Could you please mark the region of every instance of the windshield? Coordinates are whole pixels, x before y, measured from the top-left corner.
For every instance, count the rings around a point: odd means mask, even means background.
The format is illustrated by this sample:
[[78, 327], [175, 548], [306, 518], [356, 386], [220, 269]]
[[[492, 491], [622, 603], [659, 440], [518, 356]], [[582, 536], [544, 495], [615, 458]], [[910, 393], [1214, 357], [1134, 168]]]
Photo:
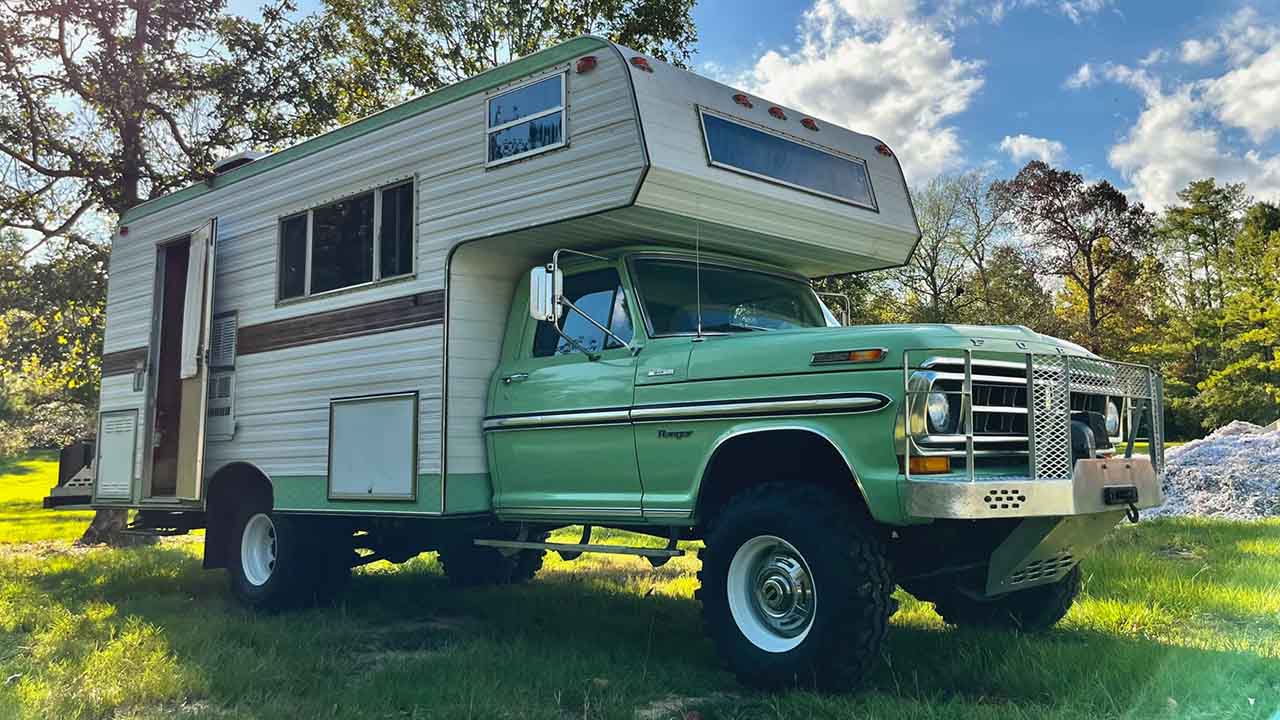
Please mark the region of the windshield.
[[[701, 267], [701, 311], [703, 332], [746, 332], [796, 328], [825, 327], [828, 323], [818, 299], [807, 283], [779, 275], [703, 263]], [[675, 259], [638, 258], [634, 262], [637, 290], [656, 336], [698, 332], [698, 289], [699, 283], [694, 262]]]

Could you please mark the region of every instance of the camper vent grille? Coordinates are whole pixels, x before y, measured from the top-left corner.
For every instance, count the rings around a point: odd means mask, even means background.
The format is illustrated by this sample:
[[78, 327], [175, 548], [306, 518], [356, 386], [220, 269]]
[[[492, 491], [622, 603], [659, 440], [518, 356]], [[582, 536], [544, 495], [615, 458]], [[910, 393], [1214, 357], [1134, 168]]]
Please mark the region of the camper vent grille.
[[234, 402], [234, 381], [235, 375], [233, 371], [214, 372], [209, 378], [207, 398], [207, 439], [212, 440], [228, 440], [234, 435], [235, 429]]
[[235, 312], [214, 317], [213, 322], [209, 365], [215, 368], [223, 368], [234, 367], [236, 352], [237, 317]]

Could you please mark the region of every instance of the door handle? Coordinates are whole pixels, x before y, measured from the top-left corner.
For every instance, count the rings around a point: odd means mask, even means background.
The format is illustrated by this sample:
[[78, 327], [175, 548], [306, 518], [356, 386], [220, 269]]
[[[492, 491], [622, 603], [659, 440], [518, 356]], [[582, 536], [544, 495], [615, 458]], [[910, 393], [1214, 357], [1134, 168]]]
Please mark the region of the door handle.
[[529, 375], [523, 372], [521, 373], [516, 373], [502, 378], [502, 383], [509, 385], [518, 382], [522, 382], [528, 379]]

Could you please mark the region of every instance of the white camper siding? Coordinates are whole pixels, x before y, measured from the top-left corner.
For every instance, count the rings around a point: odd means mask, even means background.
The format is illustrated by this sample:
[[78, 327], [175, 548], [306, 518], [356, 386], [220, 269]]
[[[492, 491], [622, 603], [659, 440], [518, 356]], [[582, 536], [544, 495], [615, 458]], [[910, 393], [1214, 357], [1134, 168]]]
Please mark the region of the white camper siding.
[[[641, 119], [652, 165], [635, 204], [639, 207], [768, 235], [772, 240], [758, 248], [737, 246], [725, 249], [766, 254], [789, 239], [798, 242], [788, 252], [803, 264], [805, 246], [813, 247], [821, 261], [810, 264], [826, 274], [903, 264], [913, 248], [919, 233], [897, 160], [877, 152], [878, 139], [850, 131], [819, 119], [817, 132], [805, 128], [800, 121], [808, 115], [791, 108], [783, 108], [786, 120], [771, 116], [768, 109], [776, 104], [750, 95], [751, 109], [738, 104], [732, 98], [741, 91], [658, 61], [649, 60], [655, 72], [632, 71]], [[699, 106], [788, 138], [865, 160], [879, 211], [856, 206], [722, 168], [709, 166], [699, 113]], [[834, 265], [827, 261], [832, 249], [847, 255]]]
[[440, 386], [437, 375], [427, 370], [440, 365], [441, 326], [429, 326], [299, 346], [239, 357], [236, 366], [236, 433], [230, 441], [209, 443], [209, 463], [214, 467], [239, 460], [251, 461], [270, 476], [301, 476], [324, 479], [327, 472], [329, 401], [336, 398], [414, 391], [419, 392], [418, 472], [438, 472]]
[[[513, 291], [521, 273], [549, 257], [550, 249], [539, 248], [513, 253], [512, 243], [496, 236], [629, 205], [646, 166], [625, 65], [615, 52], [607, 50], [595, 54], [600, 62], [590, 74], [568, 73], [568, 147], [512, 164], [485, 169], [482, 162], [459, 168], [447, 168], [424, 183], [424, 206], [431, 207], [422, 230], [431, 237], [437, 256], [426, 261], [443, 267], [450, 249], [473, 238], [493, 238], [463, 245], [451, 260], [448, 301], [449, 352], [447, 468], [448, 476], [487, 473], [487, 460], [481, 428], [490, 377], [497, 364]], [[478, 131], [483, 134], [483, 103], [481, 99]]]
[[[155, 244], [187, 233], [211, 217], [218, 217], [214, 313], [236, 312], [239, 329], [444, 289], [448, 254], [460, 243], [624, 206], [633, 199], [646, 164], [626, 68], [612, 48], [596, 48], [597, 68], [579, 76], [570, 61], [513, 80], [510, 84], [567, 70], [567, 147], [487, 169], [486, 98], [503, 88], [473, 94], [189, 199], [129, 221], [129, 236], [115, 243], [107, 325], [114, 350], [144, 346], [150, 338]], [[418, 473], [441, 474], [444, 325], [439, 324], [236, 355], [235, 365], [235, 435], [208, 443], [206, 476], [231, 461], [251, 462], [269, 475], [307, 483], [306, 497], [316, 497], [311, 484], [323, 484], [327, 468], [329, 401], [333, 398], [406, 391], [419, 392]], [[416, 243], [415, 276], [305, 299], [277, 302], [279, 221], [284, 217], [407, 177], [416, 180]], [[450, 297], [449, 316], [458, 330], [458, 391], [457, 438], [448, 445], [458, 461], [449, 473], [485, 473], [486, 467], [480, 428], [488, 375], [496, 361], [515, 277], [490, 277], [474, 288], [462, 283]], [[439, 511], [440, 496], [426, 479], [411, 510]], [[117, 256], [124, 259], [128, 272], [116, 275]], [[136, 393], [135, 407], [141, 407], [144, 393]]]

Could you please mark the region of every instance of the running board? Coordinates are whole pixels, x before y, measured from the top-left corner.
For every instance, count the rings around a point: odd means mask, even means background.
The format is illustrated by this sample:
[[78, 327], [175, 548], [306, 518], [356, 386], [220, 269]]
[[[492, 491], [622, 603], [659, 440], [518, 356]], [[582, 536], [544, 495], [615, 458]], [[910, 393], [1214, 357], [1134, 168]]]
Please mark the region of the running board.
[[684, 555], [685, 551], [677, 549], [640, 547], [581, 543], [556, 543], [508, 540], [475, 539], [474, 544], [478, 546], [517, 550], [540, 549], [566, 553], [578, 554], [587, 552], [596, 553], [628, 555], [667, 559]]

